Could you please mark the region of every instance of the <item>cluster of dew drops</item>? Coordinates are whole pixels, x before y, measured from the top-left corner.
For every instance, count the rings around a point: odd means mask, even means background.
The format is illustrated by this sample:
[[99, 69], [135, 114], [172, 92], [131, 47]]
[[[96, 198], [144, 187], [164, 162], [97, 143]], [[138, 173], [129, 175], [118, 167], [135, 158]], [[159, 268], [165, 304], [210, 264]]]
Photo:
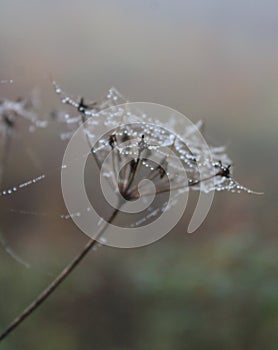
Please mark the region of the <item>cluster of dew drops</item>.
[[[89, 122], [90, 128], [84, 130], [88, 138], [94, 137], [93, 130], [102, 111], [110, 107], [115, 107], [128, 101], [113, 86], [101, 99], [91, 102], [85, 102], [83, 98], [75, 99], [65, 94], [55, 81], [52, 81], [54, 90], [63, 104], [72, 107], [72, 113], [63, 110], [51, 111], [46, 115], [41, 117], [36, 109], [37, 102], [31, 97], [14, 101], [0, 97], [0, 196], [11, 195], [43, 180], [47, 177], [47, 173], [42, 174], [6, 189], [2, 189], [2, 180], [5, 169], [5, 164], [9, 155], [9, 145], [12, 139], [12, 135], [17, 132], [15, 127], [19, 120], [24, 120], [30, 133], [40, 129], [46, 128], [52, 123], [58, 123], [64, 125], [64, 130], [60, 135], [61, 141], [68, 141], [79, 126], [85, 121]], [[140, 146], [142, 152], [155, 150], [159, 153], [159, 146], [168, 146], [173, 148], [179, 156], [188, 172], [193, 174], [189, 181], [193, 190], [201, 190], [208, 192], [212, 190], [238, 192], [257, 193], [239, 184], [233, 177], [231, 171], [231, 161], [226, 152], [225, 147], [210, 147], [214, 159], [205, 165], [208, 179], [213, 175], [216, 179], [210, 187], [201, 185], [196, 181], [194, 169], [192, 171], [192, 165], [199, 157], [203, 158], [203, 150], [196, 140], [193, 130], [188, 130], [187, 138], [191, 145], [191, 149], [195, 150], [193, 154], [184, 149], [177, 135], [165, 135], [164, 129], [154, 133], [151, 127], [147, 127], [147, 116], [143, 113], [137, 117], [142, 123], [142, 129], [119, 128], [116, 121], [117, 141], [129, 135], [138, 140], [138, 148], [140, 153]], [[150, 206], [144, 216], [129, 226], [133, 227], [143, 224], [168, 208], [175, 205], [175, 199], [185, 190], [191, 186], [180, 186], [170, 205], [162, 204], [160, 208]], [[100, 140], [94, 152], [96, 162], [101, 164], [103, 155], [111, 150], [111, 136], [105, 140]], [[75, 216], [80, 216], [81, 212], [65, 214], [58, 215], [63, 219], [69, 219]], [[121, 155], [131, 157], [133, 150], [126, 147]], [[155, 169], [144, 159], [142, 165], [153, 170]], [[13, 80], [0, 80], [0, 84], [12, 84]], [[203, 123], [198, 122], [196, 126], [199, 131]], [[114, 125], [118, 113], [116, 109], [113, 121]], [[6, 245], [6, 250], [12, 254], [12, 250]], [[162, 159], [168, 158], [162, 151]], [[61, 165], [64, 169], [67, 165]], [[178, 169], [174, 170], [178, 173]]]

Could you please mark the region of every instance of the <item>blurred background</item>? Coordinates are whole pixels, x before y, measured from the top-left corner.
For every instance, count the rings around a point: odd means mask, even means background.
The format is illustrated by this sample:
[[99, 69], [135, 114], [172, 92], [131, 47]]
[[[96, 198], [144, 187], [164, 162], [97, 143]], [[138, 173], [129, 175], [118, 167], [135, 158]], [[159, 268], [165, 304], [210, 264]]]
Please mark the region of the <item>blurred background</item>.
[[[277, 221], [278, 71], [278, 3], [274, 0], [231, 1], [215, 0], [168, 1], [156, 0], [38, 1], [2, 0], [0, 14], [0, 79], [14, 79], [13, 85], [0, 85], [0, 96], [8, 98], [26, 97], [36, 88], [41, 98], [40, 115], [62, 107], [49, 81], [50, 74], [70, 94], [91, 99], [98, 99], [113, 85], [131, 101], [147, 101], [163, 104], [182, 112], [194, 122], [203, 118], [208, 142], [227, 145], [229, 154], [234, 162], [236, 178], [246, 187], [265, 192], [263, 196], [227, 193], [217, 194], [208, 217], [198, 232], [190, 235], [186, 233], [190, 215], [190, 208], [173, 231], [160, 241], [147, 247], [129, 250], [104, 247], [90, 254], [82, 264], [42, 307], [1, 344], [1, 349], [31, 349], [53, 350], [97, 349], [106, 350], [139, 349], [228, 349], [237, 350], [278, 349]], [[59, 169], [66, 144], [59, 139], [60, 130], [57, 125], [30, 134], [22, 121], [15, 129], [3, 182], [4, 188], [46, 172], [47, 179], [12, 197], [0, 197], [0, 227], [2, 239], [28, 264], [29, 268], [17, 262], [0, 246], [0, 331], [36, 296], [81, 248], [88, 239], [70, 221], [60, 220], [59, 215], [65, 211], [61, 194]], [[27, 211], [35, 214], [25, 214], [18, 211]]]

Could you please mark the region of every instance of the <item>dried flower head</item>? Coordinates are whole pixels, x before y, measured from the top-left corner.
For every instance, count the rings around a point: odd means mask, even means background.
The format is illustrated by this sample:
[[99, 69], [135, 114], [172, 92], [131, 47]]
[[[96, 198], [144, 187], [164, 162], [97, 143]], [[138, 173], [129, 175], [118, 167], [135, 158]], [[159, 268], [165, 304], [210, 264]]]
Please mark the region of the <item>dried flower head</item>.
[[[225, 147], [208, 146], [201, 133], [202, 121], [194, 124], [181, 114], [165, 106], [145, 103], [128, 103], [117, 90], [113, 89], [115, 98], [111, 99], [109, 93], [105, 101], [95, 102], [90, 106], [84, 103], [84, 99], [76, 100], [69, 98], [55, 85], [59, 92], [74, 108], [78, 115], [78, 128], [86, 139], [92, 154], [100, 170], [101, 189], [104, 189], [101, 178], [104, 178], [110, 189], [103, 192], [105, 199], [111, 206], [124, 205], [124, 212], [135, 213], [139, 218], [132, 217], [130, 226], [138, 228], [155, 222], [167, 212], [179, 211], [186, 206], [187, 194], [190, 189], [199, 192], [199, 199], [188, 228], [189, 232], [195, 231], [201, 224], [205, 218], [211, 205], [214, 191], [222, 191], [256, 193], [240, 184], [234, 179], [232, 169], [232, 162], [226, 152]], [[126, 242], [115, 241], [110, 235], [109, 244], [119, 246], [125, 246]], [[80, 212], [81, 207], [70, 204], [68, 208], [69, 212]], [[140, 243], [134, 235], [135, 246], [148, 244], [152, 239]], [[82, 113], [77, 100], [82, 102]], [[161, 238], [154, 234], [154, 240]], [[75, 201], [69, 196], [68, 201]], [[142, 203], [143, 211], [138, 203]], [[159, 231], [164, 232], [160, 225]], [[79, 172], [79, 178], [84, 176]], [[91, 205], [89, 211], [94, 211]], [[63, 192], [68, 192], [68, 187]], [[180, 219], [176, 217], [176, 223]]]
[[[86, 121], [84, 125], [84, 131], [90, 145], [93, 145], [92, 152], [99, 166], [103, 168], [105, 175], [113, 188], [126, 198], [135, 200], [139, 194], [136, 189], [141, 179], [150, 179], [155, 182], [156, 194], [166, 192], [171, 189], [176, 190], [186, 191], [190, 188], [205, 192], [227, 190], [233, 192], [245, 191], [251, 194], [255, 192], [241, 185], [233, 178], [231, 166], [232, 162], [226, 152], [225, 147], [213, 147], [205, 148], [198, 135], [203, 123], [199, 122], [189, 127], [180, 135], [167, 130], [167, 123], [164, 127], [152, 125], [148, 116], [139, 110], [135, 113], [126, 111], [121, 105], [127, 101], [115, 88], [111, 88], [106, 96], [98, 102], [85, 104], [83, 98], [77, 101], [65, 94], [58, 85], [54, 82], [55, 91], [61, 96], [62, 102], [73, 106], [79, 114], [75, 117], [65, 116], [64, 121], [70, 124], [73, 120], [80, 125]], [[99, 122], [104, 120], [111, 127], [112, 131], [96, 141], [95, 129]], [[175, 117], [168, 121], [168, 126], [173, 126], [175, 122]], [[111, 152], [110, 163], [103, 162]], [[141, 188], [140, 196], [150, 194]], [[184, 179], [184, 170], [188, 178]], [[200, 179], [200, 169], [203, 173]], [[172, 155], [168, 154], [170, 148]]]

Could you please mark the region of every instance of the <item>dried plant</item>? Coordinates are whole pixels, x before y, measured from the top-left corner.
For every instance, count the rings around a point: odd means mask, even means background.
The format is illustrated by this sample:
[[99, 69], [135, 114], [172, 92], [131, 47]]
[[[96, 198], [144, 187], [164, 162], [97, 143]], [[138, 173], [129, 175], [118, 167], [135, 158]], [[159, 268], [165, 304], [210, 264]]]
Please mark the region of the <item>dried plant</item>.
[[[156, 194], [168, 190], [163, 186], [165, 175], [161, 176], [165, 165], [168, 170], [167, 174], [175, 184], [174, 188], [184, 188], [188, 191], [188, 187], [207, 192], [214, 190], [223, 191], [257, 193], [239, 184], [232, 175], [232, 164], [224, 146], [217, 147], [209, 146], [212, 157], [207, 157], [206, 152], [196, 135], [196, 130], [200, 130], [203, 124], [200, 120], [193, 128], [188, 128], [182, 139], [160, 127], [153, 128], [153, 125], [149, 125], [143, 114], [128, 116], [129, 120], [125, 121], [123, 117], [123, 112], [118, 106], [112, 114], [109, 109], [109, 116], [103, 114], [103, 110], [112, 106], [116, 106], [122, 103], [129, 102], [114, 88], [110, 89], [103, 101], [84, 104], [84, 98], [80, 98], [79, 102], [65, 94], [55, 81], [53, 83], [57, 94], [61, 96], [62, 103], [67, 104], [75, 108], [79, 115], [75, 118], [66, 113], [61, 121], [67, 124], [88, 122], [84, 131], [90, 145], [95, 137], [93, 130], [99, 119], [106, 117], [108, 123], [114, 128], [114, 132], [97, 141], [92, 151], [98, 166], [102, 165], [108, 154], [113, 150], [113, 163], [107, 170], [107, 178], [123, 192], [127, 191], [125, 187], [132, 176], [133, 181], [138, 183], [140, 179], [138, 169], [139, 165], [148, 169], [149, 174], [144, 174], [141, 178], [157, 178], [160, 182]], [[166, 153], [169, 147], [182, 162], [184, 169], [190, 176], [188, 183], [184, 183], [184, 178], [180, 176], [179, 170], [176, 166], [175, 158]], [[198, 178], [200, 170], [196, 166], [205, 161], [206, 172], [204, 183], [208, 185], [200, 187], [200, 182]], [[158, 153], [161, 164], [153, 169], [148, 162], [148, 156], [154, 152]], [[116, 179], [117, 170], [122, 168], [121, 163], [129, 165], [128, 169], [122, 170], [118, 179]], [[207, 181], [213, 177], [217, 179], [213, 182]], [[121, 126], [124, 121], [130, 124]], [[168, 123], [176, 123], [174, 119]], [[186, 137], [186, 144], [182, 141]]]
[[[53, 82], [56, 93], [61, 97], [61, 102], [74, 108], [72, 114], [60, 111], [51, 115], [57, 122], [65, 124], [66, 129], [61, 135], [62, 140], [70, 139], [77, 128], [82, 127], [93, 156], [98, 166], [110, 185], [112, 192], [119, 196], [119, 204], [107, 220], [102, 222], [100, 226], [96, 228], [94, 239], [90, 239], [84, 248], [54, 280], [10, 325], [0, 336], [1, 341], [29, 316], [42, 302], [46, 300], [87, 254], [97, 244], [108, 224], [112, 222], [118, 214], [123, 200], [131, 201], [176, 190], [176, 197], [190, 189], [208, 193], [212, 191], [254, 192], [239, 184], [232, 175], [232, 163], [226, 152], [225, 147], [211, 147], [209, 155], [197, 136], [197, 132], [203, 126], [200, 121], [193, 127], [187, 128], [182, 136], [173, 133], [166, 128], [150, 123], [147, 115], [142, 111], [128, 115], [121, 105], [127, 101], [115, 88], [111, 88], [103, 99], [94, 102], [86, 103], [83, 98], [76, 100], [64, 93], [57, 83]], [[1, 165], [2, 173], [5, 166], [5, 157], [8, 152], [7, 148], [10, 129], [13, 128], [16, 118], [20, 117], [29, 121], [31, 132], [37, 127], [45, 127], [51, 122], [50, 117], [46, 120], [39, 120], [31, 105], [23, 100], [14, 102], [3, 99], [0, 103], [0, 132], [4, 141]], [[12, 194], [25, 187], [44, 178], [43, 175], [7, 190], [1, 190], [1, 195]], [[99, 122], [104, 120], [112, 131], [97, 139], [94, 131]], [[160, 203], [143, 216], [145, 220], [157, 215], [161, 211], [166, 210], [166, 206]], [[138, 187], [142, 180], [152, 180], [155, 190], [147, 185], [142, 185], [139, 192]], [[175, 118], [169, 118], [169, 125], [175, 123]], [[200, 165], [203, 169], [200, 177]]]

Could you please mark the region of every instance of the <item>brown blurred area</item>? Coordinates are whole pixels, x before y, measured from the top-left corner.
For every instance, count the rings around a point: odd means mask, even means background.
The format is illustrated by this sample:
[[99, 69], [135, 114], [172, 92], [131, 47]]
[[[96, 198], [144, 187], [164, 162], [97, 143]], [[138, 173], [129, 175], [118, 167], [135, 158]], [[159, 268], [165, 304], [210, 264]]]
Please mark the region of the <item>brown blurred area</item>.
[[[29, 95], [35, 87], [41, 96], [40, 115], [62, 108], [49, 81], [50, 75], [70, 94], [91, 99], [98, 99], [113, 85], [131, 101], [146, 101], [164, 104], [181, 112], [194, 121], [205, 120], [207, 141], [217, 145], [225, 144], [234, 163], [236, 178], [243, 184], [255, 190], [265, 192], [263, 196], [227, 193], [217, 194], [208, 217], [196, 234], [186, 234], [190, 213], [163, 239], [148, 247], [131, 250], [123, 250], [104, 247], [91, 254], [55, 294], [35, 314], [1, 345], [3, 349], [68, 349], [99, 349], [103, 350], [142, 349], [231, 349], [236, 350], [277, 349], [278, 304], [277, 261], [277, 214], [278, 50], [278, 4], [275, 0], [231, 1], [210, 0], [170, 1], [149, 0], [137, 1], [38, 1], [3, 0], [0, 12], [0, 79], [14, 79], [13, 85], [0, 85], [0, 96], [10, 98]], [[42, 173], [48, 173], [46, 180], [10, 198], [0, 197], [0, 229], [3, 236], [21, 258], [31, 264], [29, 270], [19, 264], [0, 247], [0, 330], [22, 310], [81, 248], [87, 239], [71, 222], [59, 219], [59, 215], [65, 212], [60, 186], [59, 168], [66, 145], [59, 138], [60, 129], [55, 126], [31, 134], [25, 131], [23, 122], [16, 129], [3, 184], [7, 187]], [[9, 209], [31, 211], [36, 215], [23, 215]], [[47, 216], [37, 214], [45, 212], [52, 214]]]

